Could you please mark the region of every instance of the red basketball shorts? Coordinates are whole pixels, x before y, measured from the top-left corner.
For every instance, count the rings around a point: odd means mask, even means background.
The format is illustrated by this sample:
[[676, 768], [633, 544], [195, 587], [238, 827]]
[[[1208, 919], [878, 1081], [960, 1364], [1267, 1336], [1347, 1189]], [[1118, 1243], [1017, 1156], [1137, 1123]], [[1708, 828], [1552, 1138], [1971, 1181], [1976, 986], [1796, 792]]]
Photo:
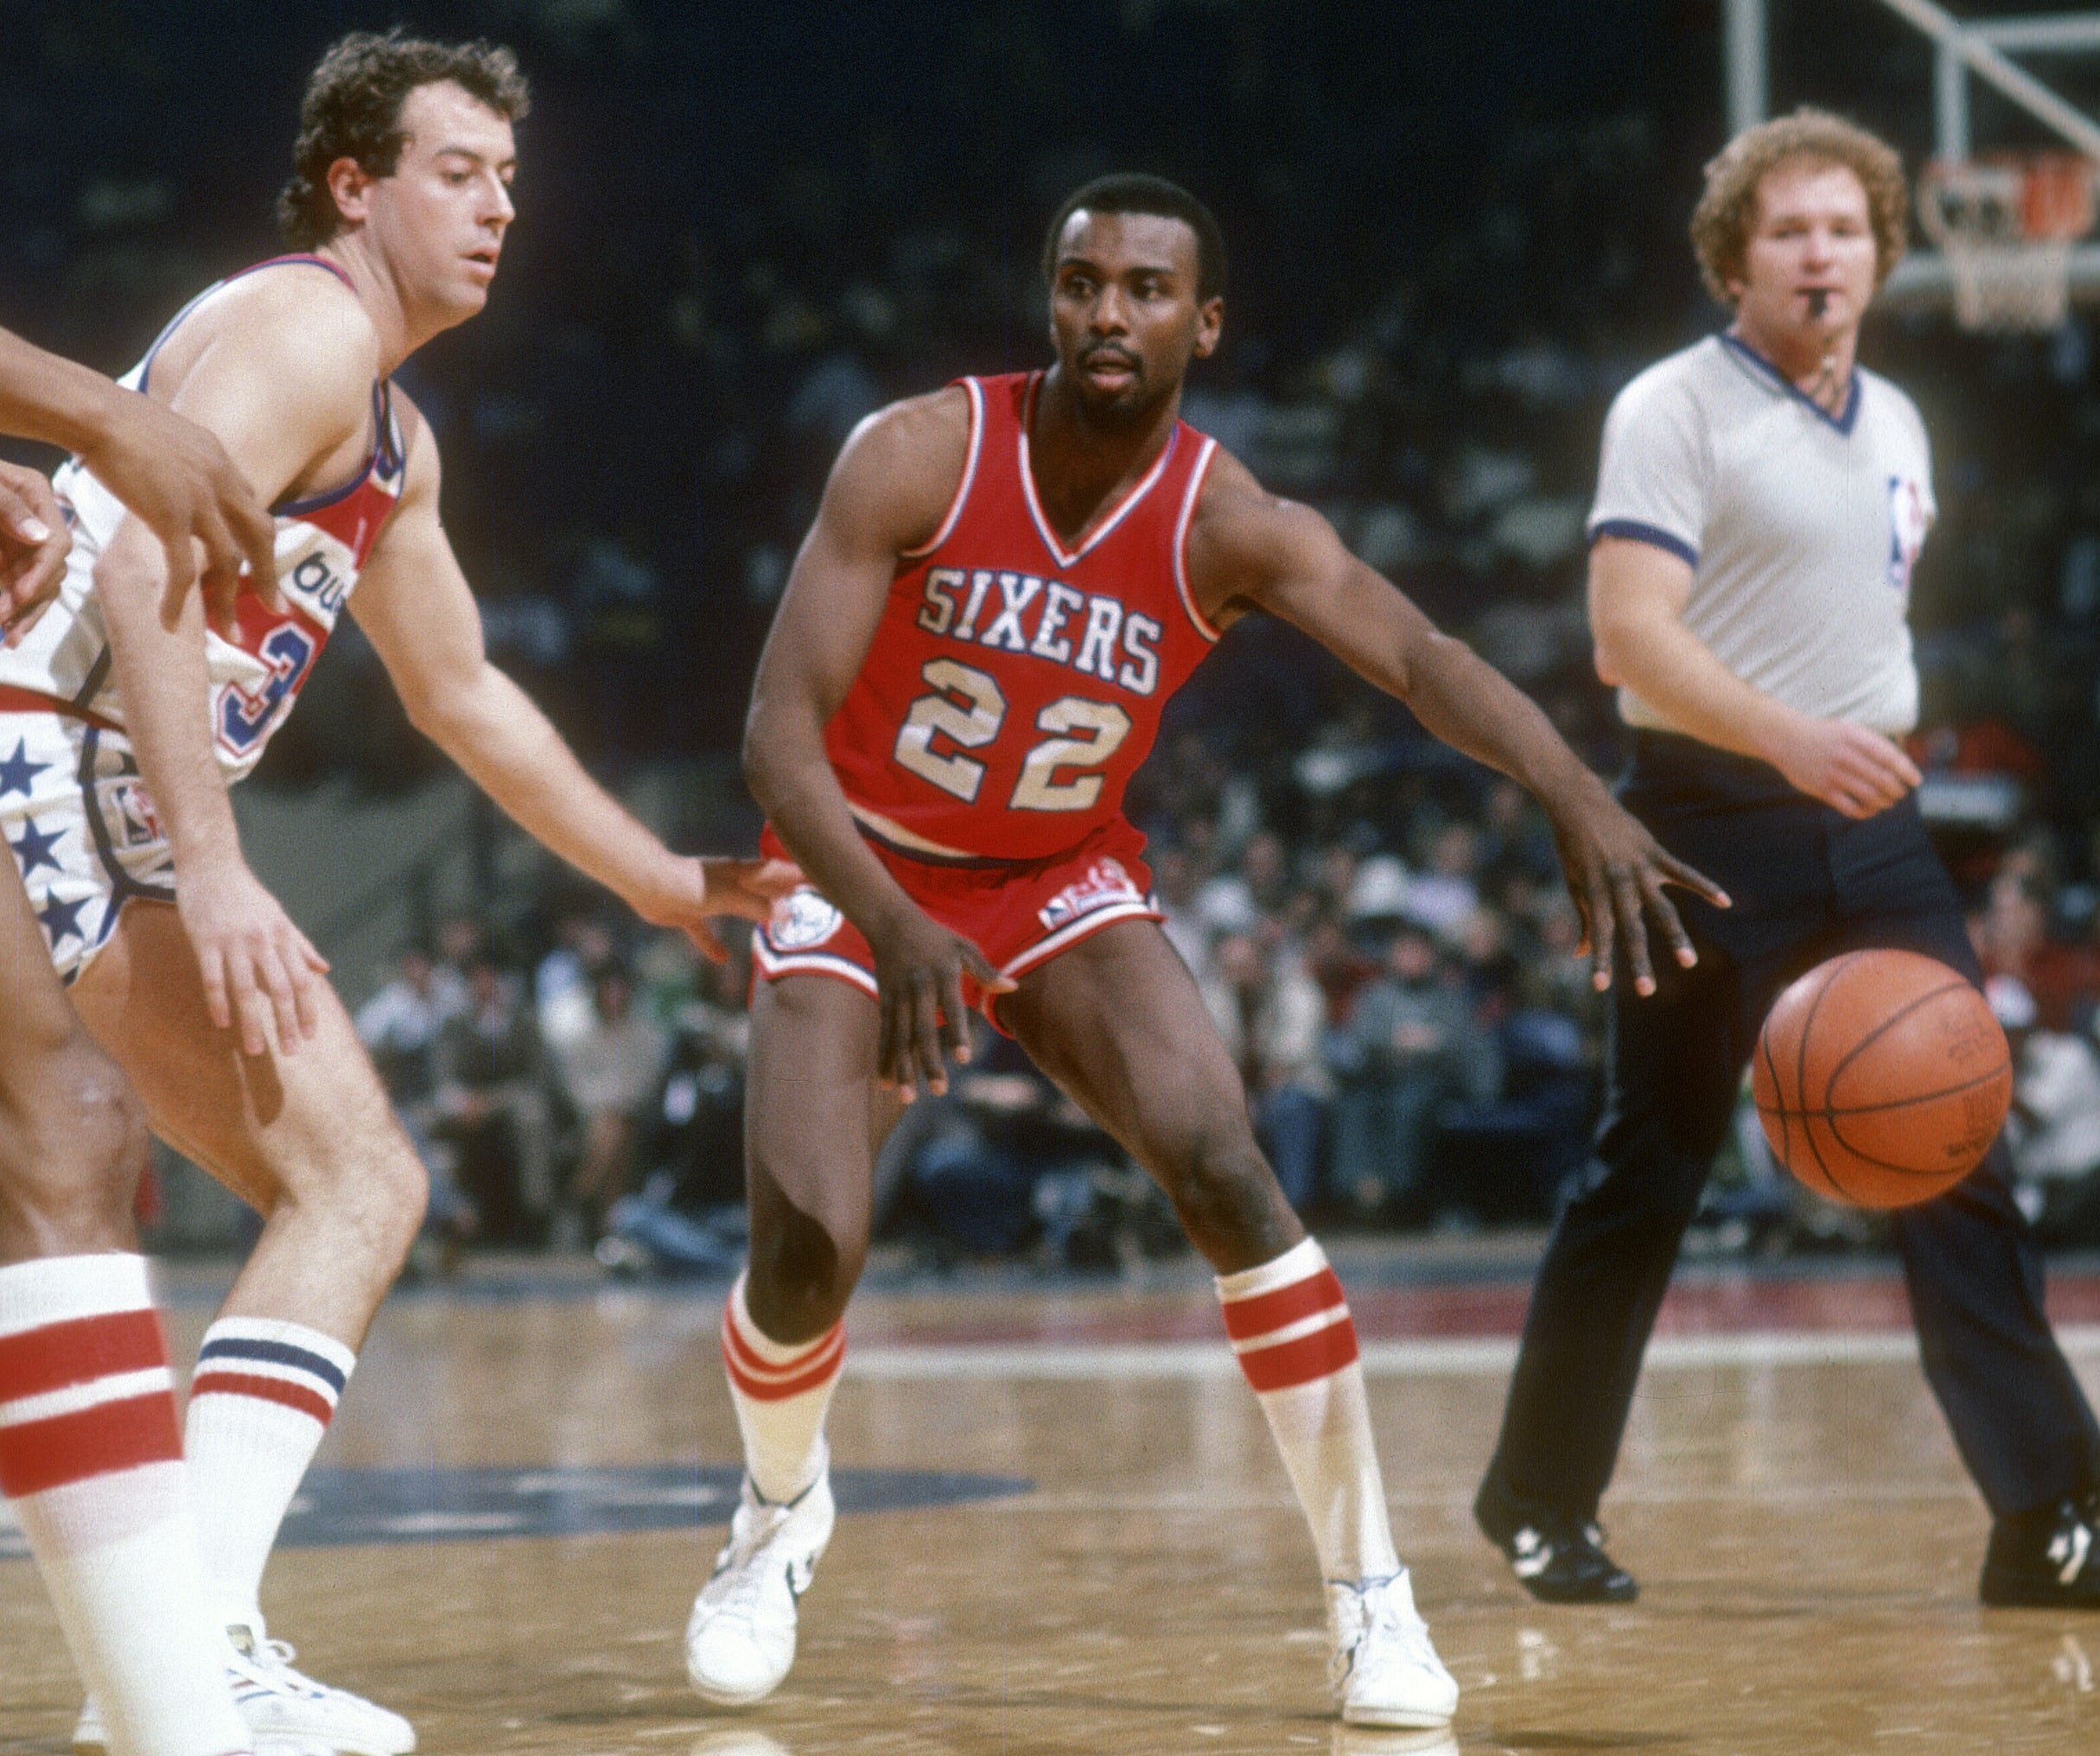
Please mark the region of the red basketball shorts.
[[[975, 945], [1000, 974], [1016, 978], [1117, 920], [1163, 919], [1151, 899], [1151, 875], [1143, 857], [1144, 837], [1118, 816], [1069, 850], [1040, 862], [952, 865], [913, 858], [872, 839], [869, 845], [909, 896], [932, 919]], [[873, 996], [878, 992], [872, 953], [862, 933], [812, 887], [805, 885], [790, 894], [774, 919], [754, 935], [754, 977], [769, 982], [798, 974], [824, 975], [850, 983]], [[964, 999], [996, 1023], [980, 985], [964, 977]], [[761, 850], [772, 857], [790, 857], [769, 825], [761, 837]]]

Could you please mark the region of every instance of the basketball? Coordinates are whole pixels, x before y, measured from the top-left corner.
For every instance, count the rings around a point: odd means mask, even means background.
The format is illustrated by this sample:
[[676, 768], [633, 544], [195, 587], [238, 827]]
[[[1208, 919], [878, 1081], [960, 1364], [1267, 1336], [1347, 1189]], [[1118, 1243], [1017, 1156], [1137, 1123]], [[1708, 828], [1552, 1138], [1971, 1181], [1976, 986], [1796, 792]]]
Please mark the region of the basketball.
[[1982, 1160], [2005, 1119], [2012, 1097], [2013, 1075], [2008, 1046], [1982, 993], [1957, 971], [1933, 959], [1905, 951], [1877, 950], [1842, 955], [1817, 966], [1783, 992], [1765, 1021], [1753, 1060], [1753, 1097], [1765, 1134], [1779, 1164], [1818, 1194], [1862, 1207], [1890, 1210], [1928, 1200], [1957, 1182]]

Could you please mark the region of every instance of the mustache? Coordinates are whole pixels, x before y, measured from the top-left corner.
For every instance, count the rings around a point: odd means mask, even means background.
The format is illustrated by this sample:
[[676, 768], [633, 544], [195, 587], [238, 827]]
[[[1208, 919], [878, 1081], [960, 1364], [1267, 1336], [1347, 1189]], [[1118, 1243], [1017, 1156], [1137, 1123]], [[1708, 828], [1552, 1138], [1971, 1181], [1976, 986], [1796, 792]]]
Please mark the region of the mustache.
[[1124, 366], [1134, 371], [1142, 372], [1142, 361], [1136, 354], [1112, 344], [1104, 344], [1084, 350], [1079, 356], [1080, 364], [1112, 363]]

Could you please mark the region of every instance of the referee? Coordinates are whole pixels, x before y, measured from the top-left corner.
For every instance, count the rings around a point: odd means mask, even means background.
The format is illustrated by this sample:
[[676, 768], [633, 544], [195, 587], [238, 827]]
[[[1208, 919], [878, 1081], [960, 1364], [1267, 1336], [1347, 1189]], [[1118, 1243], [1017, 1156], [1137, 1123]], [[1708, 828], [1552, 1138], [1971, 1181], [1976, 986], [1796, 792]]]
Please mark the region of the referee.
[[[1953, 888], [1930, 847], [1912, 793], [1919, 775], [1894, 741], [1914, 727], [1919, 689], [1906, 617], [1910, 572], [1934, 513], [1926, 437], [1914, 404], [1892, 384], [1854, 364], [1862, 313], [1903, 251], [1907, 193], [1895, 153], [1840, 118], [1805, 109], [1740, 134], [1709, 166], [1690, 233], [1707, 285], [1735, 315], [1728, 331], [1660, 361], [1626, 386], [1607, 417], [1593, 518], [1589, 601], [1598, 666], [1633, 732], [1623, 801], [1670, 852], [1714, 877], [1734, 898], [1726, 913], [1691, 898], [1682, 907], [1700, 958], [1690, 970], [1661, 967], [1651, 999], [1613, 986], [1607, 1110], [1586, 1175], [1561, 1211], [1539, 1272], [1497, 1448], [1475, 1503], [1476, 1517], [1535, 1596], [1551, 1602], [1627, 1602], [1638, 1587], [1605, 1553], [1595, 1513], [1613, 1468], [1645, 1346], [1764, 1015], [1785, 983], [1847, 949], [1894, 946], [1925, 953], [1981, 981]], [[1995, 1520], [1980, 1581], [1984, 1603], [2100, 1608], [2100, 1429], [2045, 1319], [2039, 1253], [2009, 1194], [2008, 1158], [2001, 1145], [1950, 1193], [1896, 1216], [1897, 1234], [1926, 1376]]]

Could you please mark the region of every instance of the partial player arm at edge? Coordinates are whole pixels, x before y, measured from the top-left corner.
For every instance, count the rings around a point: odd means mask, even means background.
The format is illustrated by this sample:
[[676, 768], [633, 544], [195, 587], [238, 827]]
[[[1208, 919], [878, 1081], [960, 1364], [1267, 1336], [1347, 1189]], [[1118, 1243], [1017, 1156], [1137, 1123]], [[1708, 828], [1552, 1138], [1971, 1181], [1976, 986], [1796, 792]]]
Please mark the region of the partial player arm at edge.
[[621, 896], [645, 920], [683, 930], [710, 957], [726, 955], [703, 922], [707, 915], [729, 913], [761, 920], [799, 875], [786, 863], [677, 856], [592, 779], [550, 722], [513, 680], [487, 660], [478, 606], [447, 540], [437, 514], [440, 468], [436, 444], [425, 429], [412, 438], [403, 499], [374, 546], [349, 604], [378, 652], [412, 722], [524, 829], [570, 865]]
[[[74, 451], [128, 508], [149, 525], [166, 551], [169, 596], [179, 601], [200, 577], [192, 541], [203, 545], [202, 584], [211, 614], [221, 626], [230, 620], [245, 559], [264, 596], [275, 601], [276, 583], [270, 569], [274, 531], [266, 507], [217, 441], [208, 433], [94, 372], [0, 329], [0, 429]], [[46, 600], [57, 583], [54, 575], [0, 601], [0, 626], [12, 625]]]
[[877, 631], [900, 557], [932, 536], [961, 480], [968, 442], [968, 403], [961, 390], [949, 390], [884, 410], [856, 429], [833, 468], [818, 516], [799, 551], [759, 664], [742, 748], [746, 781], [775, 830], [822, 892], [858, 926], [875, 951], [881, 1012], [878, 1072], [908, 1098], [922, 1077], [934, 1091], [945, 1090], [943, 1051], [968, 1059], [960, 978], [966, 972], [995, 991], [1010, 987], [968, 942], [939, 929], [919, 910], [862, 840], [824, 748], [824, 729], [851, 686]]
[[1653, 919], [1683, 965], [1696, 957], [1662, 886], [1677, 882], [1723, 907], [1727, 900], [1712, 883], [1664, 851], [1569, 748], [1537, 704], [1460, 642], [1443, 633], [1390, 582], [1349, 553], [1327, 522], [1308, 508], [1269, 496], [1229, 458], [1207, 487], [1190, 537], [1190, 568], [1201, 600], [1219, 606], [1218, 620], [1249, 607], [1270, 610], [1319, 640], [1372, 684], [1403, 701], [1435, 736], [1517, 780], [1539, 798], [1553, 824], [1572, 895], [1585, 917], [1599, 987], [1608, 985], [1615, 942], [1621, 938], [1639, 992], [1653, 989], [1645, 922]]
[[1693, 569], [1682, 557], [1637, 538], [1605, 535], [1594, 541], [1588, 563], [1588, 605], [1599, 674], [1607, 683], [1628, 686], [1678, 730], [1703, 742], [1767, 762], [1803, 791], [1856, 819], [1897, 803], [1921, 778], [1907, 757], [1893, 742], [1865, 728], [1801, 714], [1735, 676], [1682, 620], [1693, 584]]

